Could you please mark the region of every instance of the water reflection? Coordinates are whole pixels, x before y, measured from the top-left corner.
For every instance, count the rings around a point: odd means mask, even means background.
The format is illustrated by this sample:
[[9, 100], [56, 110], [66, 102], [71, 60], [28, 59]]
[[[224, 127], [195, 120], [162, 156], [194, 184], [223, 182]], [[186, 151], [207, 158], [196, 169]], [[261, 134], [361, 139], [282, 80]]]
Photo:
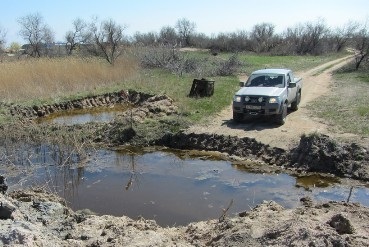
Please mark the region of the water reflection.
[[309, 189], [312, 187], [314, 187], [325, 188], [336, 184], [340, 182], [341, 181], [337, 178], [332, 176], [324, 176], [319, 174], [315, 174], [313, 175], [304, 176], [298, 177], [296, 179], [296, 186], [298, 187], [302, 187], [308, 190]]
[[[127, 149], [118, 151], [98, 150], [88, 155], [67, 154], [67, 150], [60, 147], [49, 146], [40, 146], [31, 151], [18, 150], [23, 154], [22, 158], [12, 162], [15, 167], [29, 171], [10, 178], [12, 189], [19, 187], [19, 181], [26, 177], [22, 182], [22, 186], [42, 186], [58, 193], [67, 200], [74, 210], [87, 208], [99, 214], [125, 215], [135, 218], [142, 216], [149, 219], [155, 219], [160, 225], [182, 225], [194, 221], [212, 219], [221, 217], [223, 210], [233, 203], [227, 214], [232, 214], [246, 210], [265, 200], [274, 200], [286, 207], [293, 207], [299, 205], [299, 199], [304, 196], [310, 196], [320, 201], [333, 200], [345, 201], [350, 195], [350, 201], [359, 202], [365, 205], [369, 206], [369, 188], [361, 187], [356, 187], [350, 191], [350, 187], [344, 186], [333, 180], [326, 180], [322, 177], [295, 178], [286, 174], [272, 174], [250, 173], [245, 170], [238, 169], [225, 160], [206, 160], [202, 154], [200, 158], [182, 152], [180, 156], [174, 153], [157, 150], [144, 151], [139, 149]], [[1, 167], [2, 174], [6, 167]]]
[[40, 123], [42, 122], [53, 123], [61, 125], [68, 125], [66, 126], [77, 124], [85, 124], [91, 122], [96, 122], [100, 123], [109, 122], [113, 120], [118, 114], [128, 110], [132, 107], [124, 104], [118, 104], [111, 107], [99, 107], [83, 109], [79, 109], [69, 110], [51, 114], [45, 117], [39, 118], [36, 120]]

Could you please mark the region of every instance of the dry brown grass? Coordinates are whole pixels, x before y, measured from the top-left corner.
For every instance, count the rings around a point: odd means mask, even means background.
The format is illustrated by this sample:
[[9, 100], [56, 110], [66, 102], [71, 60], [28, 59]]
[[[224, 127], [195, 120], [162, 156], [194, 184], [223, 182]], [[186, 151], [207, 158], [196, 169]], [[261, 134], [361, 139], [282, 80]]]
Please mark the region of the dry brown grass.
[[126, 56], [120, 58], [113, 67], [103, 60], [95, 58], [78, 58], [74, 57], [58, 58], [47, 58], [19, 60], [0, 63], [0, 100], [7, 102], [15, 102], [45, 100], [53, 100], [67, 96], [87, 92], [117, 84], [136, 76], [138, 72], [138, 62], [132, 57]]

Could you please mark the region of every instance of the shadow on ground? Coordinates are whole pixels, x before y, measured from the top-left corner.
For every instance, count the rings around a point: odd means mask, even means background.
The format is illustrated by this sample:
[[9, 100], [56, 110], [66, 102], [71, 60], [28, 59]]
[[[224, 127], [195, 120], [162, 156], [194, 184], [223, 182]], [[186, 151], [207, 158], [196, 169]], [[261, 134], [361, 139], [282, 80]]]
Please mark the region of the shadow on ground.
[[272, 129], [280, 127], [281, 126], [275, 123], [274, 123], [273, 119], [264, 117], [257, 117], [259, 118], [247, 119], [246, 119], [241, 122], [237, 122], [232, 119], [224, 120], [222, 124], [222, 126], [226, 125], [229, 128], [234, 129], [238, 129], [246, 131], [262, 131], [266, 129]]

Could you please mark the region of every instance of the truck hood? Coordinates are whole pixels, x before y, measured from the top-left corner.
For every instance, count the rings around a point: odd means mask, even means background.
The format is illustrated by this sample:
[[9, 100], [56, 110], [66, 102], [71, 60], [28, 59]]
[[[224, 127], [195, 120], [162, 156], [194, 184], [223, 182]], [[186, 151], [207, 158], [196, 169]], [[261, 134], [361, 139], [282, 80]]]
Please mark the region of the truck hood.
[[270, 87], [243, 87], [235, 94], [238, 95], [246, 95], [265, 96], [280, 96], [283, 92], [285, 90], [284, 88]]

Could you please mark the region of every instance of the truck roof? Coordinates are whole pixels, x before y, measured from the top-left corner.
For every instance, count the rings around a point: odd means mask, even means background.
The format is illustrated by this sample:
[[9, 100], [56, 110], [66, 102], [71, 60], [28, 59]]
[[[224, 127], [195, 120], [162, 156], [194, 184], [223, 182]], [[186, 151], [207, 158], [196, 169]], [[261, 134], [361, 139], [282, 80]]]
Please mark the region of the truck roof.
[[251, 74], [286, 74], [292, 70], [289, 69], [263, 69], [255, 71]]

